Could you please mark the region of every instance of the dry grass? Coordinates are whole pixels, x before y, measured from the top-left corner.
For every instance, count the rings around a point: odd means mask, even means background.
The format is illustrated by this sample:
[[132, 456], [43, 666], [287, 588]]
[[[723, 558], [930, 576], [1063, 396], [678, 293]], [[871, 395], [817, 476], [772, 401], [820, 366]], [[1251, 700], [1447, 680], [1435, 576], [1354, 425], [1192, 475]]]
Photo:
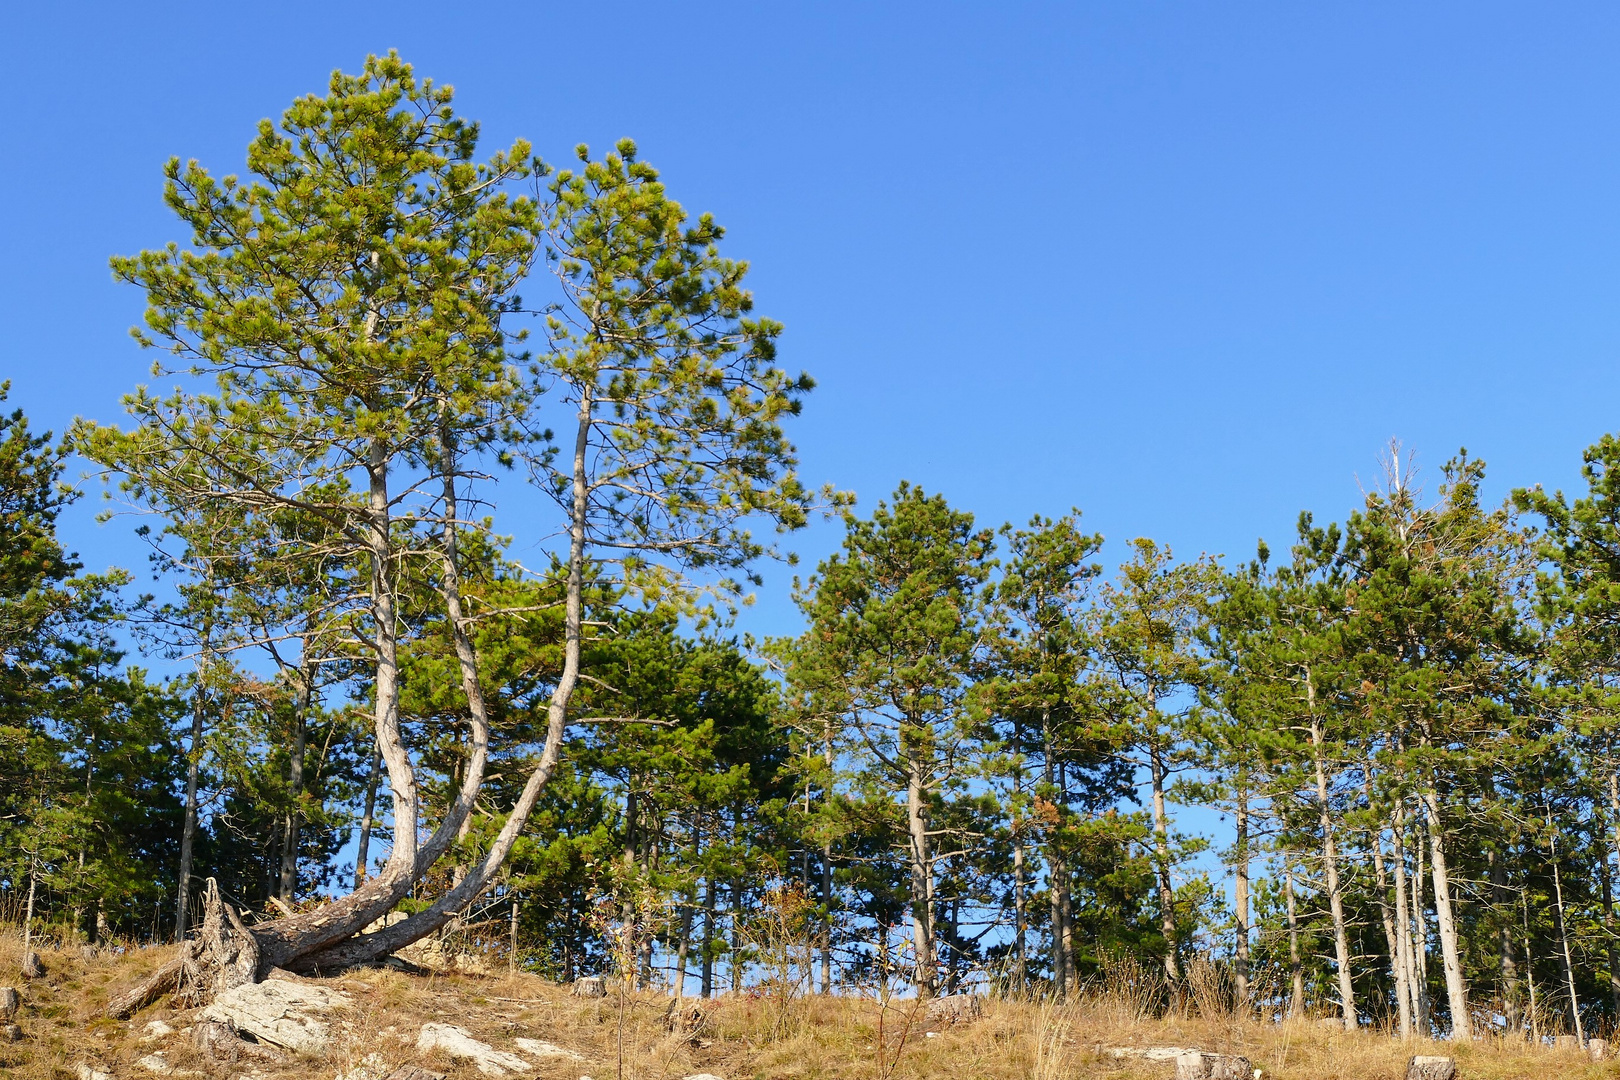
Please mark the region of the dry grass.
[[[623, 1075], [638, 1080], [675, 1080], [702, 1071], [735, 1080], [751, 1077], [868, 1080], [1063, 1080], [1067, 1078], [1170, 1080], [1173, 1065], [1113, 1056], [1111, 1048], [1172, 1045], [1243, 1054], [1275, 1080], [1397, 1080], [1412, 1053], [1455, 1053], [1465, 1080], [1620, 1077], [1620, 1062], [1590, 1063], [1573, 1054], [1490, 1040], [1454, 1048], [1444, 1043], [1407, 1043], [1372, 1032], [1344, 1033], [1307, 1020], [1278, 1025], [1241, 1017], [1194, 993], [1162, 1016], [1144, 989], [1119, 978], [1071, 1003], [990, 1001], [980, 1022], [931, 1031], [911, 1002], [891, 1001], [884, 1019], [885, 1047], [878, 1047], [880, 1005], [872, 999], [813, 996], [792, 1001], [784, 1023], [778, 1001], [727, 995], [704, 1006], [709, 1024], [696, 1040], [667, 1036], [662, 1021], [668, 998], [653, 993], [636, 996], [625, 1011]], [[544, 1039], [574, 1050], [588, 1060], [542, 1059], [527, 1076], [563, 1080], [616, 1077], [617, 999], [580, 1000], [533, 976], [453, 974], [418, 976], [372, 969], [331, 980], [354, 998], [326, 1055], [269, 1067], [226, 1066], [201, 1058], [182, 1032], [148, 1045], [139, 1040], [146, 1022], [162, 1018], [183, 1029], [190, 1015], [158, 1004], [124, 1024], [98, 1017], [109, 993], [162, 962], [169, 950], [155, 948], [85, 958], [76, 950], [41, 950], [48, 969], [45, 979], [20, 981], [21, 941], [14, 933], [0, 933], [0, 983], [17, 985], [23, 996], [21, 1044], [0, 1044], [0, 1075], [18, 1080], [76, 1080], [78, 1064], [90, 1064], [119, 1078], [150, 1076], [135, 1061], [159, 1049], [173, 1066], [222, 1079], [258, 1073], [269, 1080], [303, 1077], [333, 1078], [375, 1053], [388, 1066], [422, 1063], [459, 1080], [480, 1076], [468, 1063], [418, 1055], [413, 1046], [422, 1022], [459, 1024], [498, 1049], [513, 1050], [516, 1036]]]

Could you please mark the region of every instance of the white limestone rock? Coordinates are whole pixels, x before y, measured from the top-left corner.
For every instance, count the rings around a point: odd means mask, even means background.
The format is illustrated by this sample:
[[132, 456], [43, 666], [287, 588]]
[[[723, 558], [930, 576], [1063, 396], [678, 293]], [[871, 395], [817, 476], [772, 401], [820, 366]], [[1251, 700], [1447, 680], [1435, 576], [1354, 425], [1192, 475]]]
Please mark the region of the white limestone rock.
[[259, 1041], [299, 1052], [319, 1053], [326, 1048], [330, 1030], [329, 1017], [332, 1012], [350, 1005], [353, 999], [341, 992], [315, 983], [268, 980], [262, 983], [239, 986], [221, 993], [201, 1014], [203, 1020], [233, 1023], [238, 1031], [249, 1033]]
[[533, 1057], [560, 1057], [576, 1061], [582, 1061], [587, 1060], [584, 1056], [551, 1042], [523, 1037], [518, 1037], [513, 1040], [519, 1050]]
[[499, 1077], [527, 1070], [532, 1066], [526, 1060], [516, 1055], [496, 1050], [491, 1046], [476, 1039], [466, 1030], [456, 1026], [431, 1022], [423, 1025], [415, 1047], [420, 1053], [438, 1049], [453, 1057], [468, 1060], [484, 1075]]
[[140, 1042], [149, 1043], [171, 1036], [175, 1033], [174, 1027], [163, 1020], [159, 1019], [148, 1022], [144, 1027]]

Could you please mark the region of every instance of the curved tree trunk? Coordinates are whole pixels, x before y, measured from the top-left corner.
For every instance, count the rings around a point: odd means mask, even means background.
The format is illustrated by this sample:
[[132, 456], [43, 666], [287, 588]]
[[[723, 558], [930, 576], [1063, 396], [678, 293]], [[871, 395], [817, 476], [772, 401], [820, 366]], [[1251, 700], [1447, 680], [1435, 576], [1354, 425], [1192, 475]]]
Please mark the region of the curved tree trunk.
[[[583, 581], [589, 489], [587, 470], [588, 441], [594, 406], [590, 395], [584, 394], [580, 405], [573, 461], [573, 492], [565, 617], [564, 667], [549, 701], [547, 732], [540, 759], [487, 854], [457, 883], [425, 910], [359, 938], [344, 934], [289, 958], [296, 970], [326, 970], [375, 961], [442, 928], [492, 885], [560, 758], [568, 706], [579, 679], [583, 625]], [[458, 826], [467, 813], [481, 783], [488, 741], [487, 714], [477, 678], [476, 658], [461, 610], [459, 577], [454, 568], [454, 481], [447, 478], [445, 498], [448, 507], [445, 545], [450, 555], [443, 585], [454, 641], [473, 718], [475, 745], [458, 802], [424, 850], [435, 859], [446, 849]], [[445, 443], [445, 457], [453, 462], [450, 446]], [[442, 837], [443, 846], [433, 850]]]

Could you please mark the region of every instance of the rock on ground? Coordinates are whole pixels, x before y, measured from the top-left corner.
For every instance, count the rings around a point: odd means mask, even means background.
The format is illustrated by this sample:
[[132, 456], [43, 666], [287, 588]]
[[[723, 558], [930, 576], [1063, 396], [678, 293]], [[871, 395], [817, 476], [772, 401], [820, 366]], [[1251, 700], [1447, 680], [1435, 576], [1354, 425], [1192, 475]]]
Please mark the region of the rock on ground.
[[1406, 1080], [1455, 1080], [1457, 1073], [1455, 1062], [1451, 1057], [1419, 1055], [1410, 1059], [1406, 1074]]
[[169, 1063], [164, 1055], [160, 1052], [156, 1052], [137, 1059], [135, 1063], [148, 1071], [161, 1075], [184, 1076], [196, 1076], [201, 1075], [194, 1070], [186, 1070], [178, 1069]]
[[173, 1026], [160, 1019], [148, 1022], [144, 1027], [140, 1042], [150, 1043], [174, 1034], [175, 1030]]
[[723, 1078], [707, 1073], [693, 1074], [682, 1079], [684, 1080], [723, 1080]]
[[298, 1052], [319, 1053], [326, 1045], [330, 1028], [326, 1018], [332, 1012], [353, 1002], [348, 995], [321, 985], [268, 979], [261, 983], [239, 986], [221, 993], [201, 1014], [201, 1019], [233, 1023], [237, 1030], [251, 1034], [258, 1040]]
[[11, 987], [0, 987], [0, 1021], [9, 1021], [17, 1012], [20, 1006], [20, 996], [17, 990]]
[[383, 1080], [388, 1071], [386, 1062], [381, 1055], [374, 1052], [367, 1055], [349, 1068], [339, 1070], [333, 1080]]
[[21, 973], [25, 979], [34, 979], [42, 977], [45, 973], [45, 967], [38, 953], [31, 950], [23, 954]]
[[75, 1065], [75, 1072], [79, 1080], [113, 1080], [112, 1074], [82, 1062]]
[[446, 1080], [446, 1074], [435, 1072], [413, 1065], [403, 1065], [388, 1075], [384, 1080]]
[[586, 1060], [582, 1055], [553, 1043], [524, 1037], [518, 1037], [513, 1040], [518, 1049], [532, 1056], [539, 1057], [563, 1057], [571, 1060], [582, 1061]]
[[1201, 1053], [1198, 1049], [1166, 1046], [1157, 1046], [1153, 1047], [1113, 1047], [1108, 1050], [1110, 1056], [1117, 1059], [1136, 1058], [1152, 1061], [1173, 1061], [1185, 1055]]
[[279, 1061], [284, 1057], [283, 1053], [273, 1047], [243, 1040], [234, 1024], [228, 1021], [223, 1022], [203, 1019], [191, 1028], [192, 1041], [197, 1048], [215, 1060], [226, 1063], [235, 1063], [244, 1058], [269, 1061]]
[[1176, 1080], [1252, 1080], [1253, 1067], [1249, 1060], [1241, 1056], [1194, 1052], [1181, 1055], [1176, 1058]]
[[490, 1076], [503, 1076], [508, 1073], [528, 1070], [530, 1066], [526, 1060], [516, 1055], [495, 1050], [492, 1046], [476, 1039], [465, 1029], [451, 1025], [428, 1023], [423, 1025], [415, 1047], [420, 1053], [438, 1049], [454, 1057], [471, 1061], [480, 1072]]

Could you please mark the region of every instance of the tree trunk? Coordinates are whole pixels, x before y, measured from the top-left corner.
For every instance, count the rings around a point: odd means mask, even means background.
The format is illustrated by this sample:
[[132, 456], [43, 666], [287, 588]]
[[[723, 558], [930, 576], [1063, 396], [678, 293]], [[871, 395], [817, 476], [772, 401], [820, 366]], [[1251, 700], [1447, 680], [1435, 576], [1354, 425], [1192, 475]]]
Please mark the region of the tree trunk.
[[701, 956], [701, 998], [708, 999], [712, 996], [713, 982], [714, 954], [713, 945], [716, 933], [716, 920], [717, 888], [715, 879], [711, 873], [706, 879], [705, 888], [704, 917], [704, 938]]
[[1288, 1015], [1293, 1018], [1303, 1017], [1304, 1011], [1305, 987], [1304, 983], [1292, 861], [1290, 857], [1285, 867], [1285, 897], [1288, 931], [1289, 965], [1291, 993]]
[[[1512, 925], [1503, 918], [1499, 926], [1498, 939], [1505, 1030], [1522, 1034], [1523, 1020], [1520, 996], [1519, 974], [1515, 951]], [[1494, 905], [1500, 913], [1511, 908], [1511, 897], [1508, 885], [1504, 860], [1501, 855], [1493, 851], [1490, 860], [1491, 881]]]
[[1425, 869], [1424, 831], [1421, 816], [1417, 820], [1417, 834], [1415, 841], [1416, 872], [1412, 879], [1412, 953], [1414, 964], [1414, 983], [1416, 988], [1415, 1019], [1420, 1030], [1427, 1038], [1433, 1031], [1433, 1015], [1428, 976], [1429, 940], [1427, 913], [1423, 897]]
[[693, 921], [693, 911], [696, 902], [695, 883], [689, 885], [682, 905], [673, 981], [675, 998], [679, 1000], [683, 997], [687, 972], [691, 932]]
[[31, 944], [31, 929], [35, 909], [36, 891], [38, 875], [38, 860], [37, 853], [31, 853], [29, 863], [28, 891], [25, 906], [25, 916], [23, 926], [23, 950], [25, 954], [29, 951]]
[[1027, 924], [1024, 844], [1021, 823], [1015, 818], [1012, 824], [1013, 858], [1014, 942], [1014, 960], [1013, 983], [1021, 995], [1026, 989], [1027, 966], [1026, 945]]
[[1464, 984], [1457, 929], [1454, 917], [1446, 858], [1443, 827], [1440, 816], [1437, 794], [1432, 785], [1423, 793], [1427, 810], [1436, 911], [1452, 1026], [1453, 1041], [1469, 1041], [1473, 1037], [1466, 985]]
[[292, 720], [292, 744], [289, 750], [288, 787], [290, 807], [287, 815], [277, 893], [284, 901], [293, 902], [296, 898], [301, 825], [301, 803], [307, 736], [307, 720], [312, 700], [314, 674], [309, 655], [311, 642], [307, 634], [303, 640], [301, 661], [298, 673]]
[[[1605, 852], [1603, 877], [1605, 924], [1608, 935], [1608, 956], [1611, 1014], [1620, 1018], [1620, 951], [1617, 947], [1617, 938], [1614, 915], [1612, 870]], [[1616, 855], [1620, 858], [1620, 772], [1616, 772], [1611, 758], [1609, 766], [1610, 821], [1613, 827], [1613, 842]]]
[[[303, 968], [338, 968], [377, 960], [443, 927], [492, 886], [559, 761], [569, 705], [580, 678], [583, 626], [585, 548], [590, 489], [587, 465], [595, 399], [588, 392], [581, 394], [573, 458], [563, 666], [548, 702], [548, 722], [541, 755], [488, 851], [464, 878], [422, 911], [357, 939], [323, 941], [320, 951], [307, 947], [298, 954]], [[446, 519], [444, 545], [448, 554], [440, 584], [472, 718], [472, 752], [467, 765], [467, 780], [433, 838], [423, 847], [419, 875], [447, 849], [472, 807], [480, 784], [488, 746], [487, 714], [477, 676], [476, 657], [461, 608], [459, 565], [453, 557], [456, 519], [453, 464], [446, 467], [445, 493]], [[395, 791], [395, 850], [382, 874], [365, 888], [372, 889], [380, 879], [396, 885], [392, 872], [408, 825], [414, 839], [416, 804], [415, 778], [405, 761], [408, 798]], [[379, 730], [379, 743], [392, 783], [399, 783], [390, 745], [397, 747], [397, 680], [390, 675], [396, 705], [390, 713], [394, 743], [387, 743]], [[387, 906], [392, 907], [409, 889], [413, 877]], [[409, 805], [409, 821], [400, 820], [400, 805]], [[444, 452], [453, 463], [453, 448]]]
[[[822, 844], [821, 885], [822, 902], [825, 913], [820, 931], [821, 941], [820, 968], [820, 992], [824, 995], [830, 994], [832, 987], [832, 931], [835, 917], [834, 910], [833, 884], [832, 846], [830, 836]], [[824, 717], [823, 758], [828, 777], [828, 781], [823, 797], [824, 805], [831, 799], [834, 756], [832, 718]]]
[[1353, 1030], [1358, 1026], [1347, 930], [1340, 886], [1337, 848], [1324, 761], [1322, 724], [1315, 710], [1314, 684], [1307, 668], [1306, 683], [1311, 712], [1311, 742], [1319, 815], [1319, 827], [1322, 832], [1322, 852], [1334, 938], [1335, 958], [1343, 1021], [1347, 1030]]
[[744, 983], [743, 957], [744, 947], [743, 937], [745, 885], [741, 876], [732, 877], [730, 922], [731, 936], [729, 955], [730, 984], [728, 989], [734, 993], [740, 992]]
[[936, 986], [936, 962], [933, 917], [933, 872], [928, 831], [925, 778], [915, 749], [907, 752], [907, 812], [911, 903], [916, 961], [915, 990], [921, 998], [933, 997]]
[[354, 888], [358, 889], [367, 877], [370, 842], [373, 830], [376, 799], [382, 764], [381, 755], [373, 751], [365, 793], [363, 814], [359, 828], [357, 843]]
[[[1067, 993], [1076, 993], [1079, 988], [1078, 975], [1075, 961], [1073, 889], [1073, 881], [1065, 853], [1061, 867], [1063, 875], [1058, 888], [1060, 936], [1059, 944], [1067, 977]], [[1058, 792], [1065, 810], [1070, 804], [1067, 777], [1067, 763], [1060, 761], [1058, 769]]]
[[1250, 976], [1250, 856], [1248, 844], [1249, 807], [1246, 776], [1241, 770], [1238, 779], [1235, 820], [1234, 871], [1234, 903], [1235, 919], [1234, 972], [1237, 1003], [1240, 1012], [1247, 1014], [1251, 999]]
[[1575, 979], [1573, 961], [1567, 926], [1565, 906], [1561, 886], [1561, 874], [1557, 854], [1556, 832], [1552, 830], [1551, 813], [1548, 818], [1551, 862], [1555, 889], [1555, 920], [1561, 948], [1560, 956], [1569, 1000], [1571, 1020], [1580, 1045], [1585, 1045], [1585, 1035]]
[[1166, 771], [1161, 752], [1155, 739], [1149, 748], [1155, 857], [1162, 932], [1165, 940], [1164, 968], [1166, 979], [1174, 984], [1180, 976], [1177, 954], [1177, 930], [1175, 917], [1173, 888], [1170, 876], [1170, 855], [1168, 841], [1168, 824], [1165, 787]]
[[1058, 782], [1055, 741], [1049, 713], [1043, 711], [1042, 722], [1043, 756], [1043, 781], [1055, 799], [1058, 819], [1046, 845], [1051, 932], [1051, 944], [1054, 992], [1058, 1000], [1063, 1000], [1070, 990], [1071, 972], [1068, 925], [1070, 881], [1061, 832], [1062, 813], [1067, 804], [1065, 785]]
[[175, 941], [184, 941], [188, 931], [190, 894], [189, 887], [192, 871], [195, 838], [198, 822], [198, 788], [205, 705], [204, 666], [199, 662], [192, 711], [191, 739], [187, 757], [187, 774], [184, 817], [181, 840], [180, 863], [178, 874], [175, 931]]
[[[1413, 1038], [1416, 1032], [1416, 997], [1413, 979], [1410, 932], [1411, 924], [1407, 902], [1404, 833], [1404, 814], [1399, 799], [1392, 817], [1392, 854], [1394, 902], [1392, 960], [1397, 997], [1400, 1036], [1404, 1041]], [[1379, 871], [1381, 878], [1383, 872], [1380, 864]]]

